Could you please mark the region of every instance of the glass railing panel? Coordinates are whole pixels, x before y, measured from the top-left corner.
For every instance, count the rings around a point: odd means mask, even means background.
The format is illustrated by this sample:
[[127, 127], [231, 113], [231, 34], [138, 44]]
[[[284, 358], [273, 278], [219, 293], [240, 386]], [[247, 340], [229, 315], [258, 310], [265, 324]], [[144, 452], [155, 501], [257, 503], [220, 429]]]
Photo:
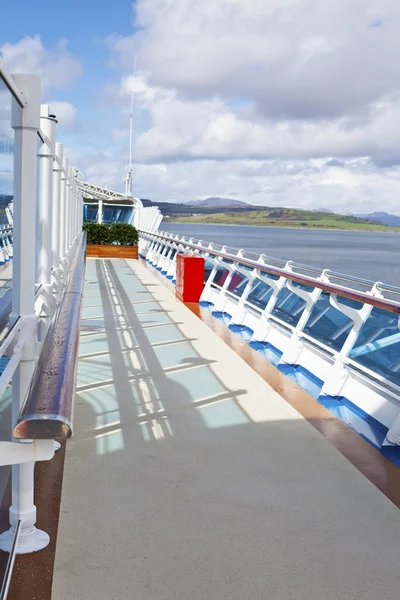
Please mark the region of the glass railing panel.
[[206, 283], [207, 282], [209, 278], [211, 273], [214, 266], [213, 262], [207, 259], [205, 259], [204, 270], [204, 283]]
[[[320, 297], [312, 309], [310, 316], [304, 328], [306, 334], [336, 351], [340, 351], [353, 325], [353, 321], [348, 317], [331, 305], [329, 301], [329, 294], [323, 291]], [[341, 297], [338, 301], [348, 305], [353, 304], [359, 304]]]
[[219, 287], [221, 287], [224, 285], [225, 281], [229, 274], [229, 270], [221, 265], [219, 265], [214, 277], [213, 284]]
[[[14, 186], [14, 131], [11, 126], [11, 114], [12, 96], [0, 75], [0, 229], [10, 224], [6, 211], [13, 200]], [[10, 300], [12, 284], [11, 264], [9, 260], [9, 254], [6, 241], [1, 238], [0, 267], [0, 321], [8, 323], [7, 315], [10, 307]], [[11, 386], [9, 385], [0, 398], [0, 441], [11, 439]], [[2, 466], [0, 470], [0, 503], [2, 499], [11, 470], [10, 466]], [[0, 355], [0, 375], [8, 363], [8, 358]], [[2, 333], [5, 334], [5, 328]]]
[[246, 287], [249, 280], [244, 274], [238, 272], [234, 272], [231, 280], [228, 286], [228, 291], [240, 298], [242, 295]]
[[[12, 95], [8, 89], [0, 76], [0, 229], [5, 229], [11, 224], [7, 215], [11, 215], [11, 209], [13, 200], [14, 186], [14, 131], [11, 126], [11, 117]], [[2, 234], [0, 236], [0, 269], [1, 273], [0, 280], [0, 322], [4, 323], [3, 315], [9, 305], [10, 289], [12, 286], [12, 272], [10, 260], [12, 253], [10, 248], [11, 238]]]
[[285, 286], [278, 292], [277, 300], [271, 314], [286, 323], [292, 326], [296, 326], [307, 303]]
[[356, 310], [361, 310], [362, 306], [363, 308], [363, 303], [358, 301], [347, 298], [341, 296], [337, 296], [337, 298], [338, 304], [342, 304]]
[[5, 210], [8, 204], [12, 201], [13, 191], [13, 165], [14, 143], [14, 132], [11, 126], [11, 106], [12, 98], [11, 94], [0, 76], [0, 224], [8, 224], [8, 222]]
[[273, 290], [268, 284], [261, 280], [255, 280], [252, 286], [249, 295], [245, 301], [251, 304], [262, 310], [266, 308], [268, 302], [273, 292]]
[[400, 338], [399, 315], [374, 307], [370, 315], [363, 325], [356, 342], [350, 354], [350, 358], [361, 365], [366, 367], [390, 381], [400, 386]]

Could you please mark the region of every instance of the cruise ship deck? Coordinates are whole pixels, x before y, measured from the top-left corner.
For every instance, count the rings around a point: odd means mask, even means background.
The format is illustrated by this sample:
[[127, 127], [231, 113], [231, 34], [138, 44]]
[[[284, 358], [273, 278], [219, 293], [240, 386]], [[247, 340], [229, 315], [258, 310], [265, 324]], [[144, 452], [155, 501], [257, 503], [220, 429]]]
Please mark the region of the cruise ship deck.
[[[142, 261], [88, 260], [87, 264], [80, 344], [74, 437], [67, 445], [52, 589], [54, 599], [142, 598], [151, 600], [184, 599], [263, 599], [395, 599], [399, 585], [398, 554], [400, 531], [397, 507], [258, 373], [171, 292]], [[55, 541], [41, 553], [18, 557], [10, 598], [43, 598], [50, 596], [52, 563]], [[31, 584], [36, 573], [41, 585], [27, 585], [22, 572], [28, 566]], [[354, 437], [371, 452], [390, 465], [382, 456], [354, 433]], [[45, 484], [49, 486], [49, 463], [39, 463], [37, 469], [47, 469]], [[52, 519], [49, 505], [44, 518], [38, 502], [39, 518]], [[18, 586], [22, 585], [25, 593], [18, 596]], [[53, 465], [53, 478], [61, 476]]]
[[[13, 149], [13, 199], [6, 208], [9, 225], [0, 231], [0, 298], [0, 600], [126, 599], [157, 600], [302, 600], [395, 600], [399, 591], [400, 489], [400, 288], [310, 266], [158, 231], [163, 217], [158, 207], [147, 207], [127, 189], [125, 195], [81, 180], [56, 138], [57, 122], [48, 104], [41, 104], [41, 81], [36, 75], [9, 75], [0, 64], [0, 79], [8, 98], [6, 106]], [[84, 212], [109, 233], [99, 240], [90, 235], [91, 223], [82, 224]], [[179, 300], [189, 279], [198, 293], [189, 305]]]

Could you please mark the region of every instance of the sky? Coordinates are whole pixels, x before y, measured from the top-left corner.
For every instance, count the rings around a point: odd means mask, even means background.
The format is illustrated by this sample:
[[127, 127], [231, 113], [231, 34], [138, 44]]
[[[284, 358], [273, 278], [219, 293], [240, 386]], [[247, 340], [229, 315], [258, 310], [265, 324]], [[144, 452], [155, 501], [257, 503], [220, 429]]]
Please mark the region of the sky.
[[[88, 181], [123, 192], [128, 159], [130, 96], [134, 97], [133, 194], [158, 201], [183, 201], [212, 196], [227, 196], [255, 204], [362, 213], [382, 210], [400, 215], [400, 3], [396, 0], [147, 0], [128, 1], [74, 0], [52, 7], [45, 1], [1, 0], [0, 55], [11, 72], [39, 73], [43, 82], [43, 99], [59, 118], [58, 139], [64, 143], [68, 156]], [[134, 56], [138, 56], [136, 79], [133, 75]]]

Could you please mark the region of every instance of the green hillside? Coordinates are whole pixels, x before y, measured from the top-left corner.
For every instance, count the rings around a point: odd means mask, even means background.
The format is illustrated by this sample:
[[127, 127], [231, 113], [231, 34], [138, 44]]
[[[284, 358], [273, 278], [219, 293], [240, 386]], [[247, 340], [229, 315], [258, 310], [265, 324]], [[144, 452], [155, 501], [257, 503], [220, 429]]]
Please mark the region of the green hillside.
[[267, 208], [267, 209], [238, 212], [236, 211], [229, 211], [210, 214], [204, 214], [203, 212], [186, 216], [179, 215], [172, 215], [168, 218], [168, 222], [215, 224], [242, 225], [287, 227], [308, 228], [319, 228], [353, 230], [396, 231], [400, 231], [400, 227], [393, 227], [382, 225], [372, 221], [351, 216], [322, 212], [305, 211], [296, 209], [284, 208]]

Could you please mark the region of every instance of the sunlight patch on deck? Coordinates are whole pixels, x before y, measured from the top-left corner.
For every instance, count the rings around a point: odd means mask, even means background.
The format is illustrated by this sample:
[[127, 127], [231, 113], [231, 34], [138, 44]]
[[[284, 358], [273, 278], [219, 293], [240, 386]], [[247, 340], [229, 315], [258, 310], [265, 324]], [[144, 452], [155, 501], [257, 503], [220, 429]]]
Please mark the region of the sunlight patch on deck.
[[[347, 598], [393, 600], [398, 589], [398, 511], [365, 478], [233, 351], [181, 303], [139, 261], [90, 260], [90, 281], [97, 279], [101, 295], [103, 318], [93, 320], [93, 331], [100, 327], [99, 344], [106, 335], [109, 351], [100, 356], [81, 355], [79, 362], [75, 436], [68, 443], [52, 600], [95, 600], [99, 598], [192, 599], [216, 598], [222, 600], [306, 598], [312, 600]], [[141, 303], [138, 295], [129, 293], [139, 284], [146, 289], [153, 301]], [[90, 319], [83, 319], [82, 338], [91, 350]]]

